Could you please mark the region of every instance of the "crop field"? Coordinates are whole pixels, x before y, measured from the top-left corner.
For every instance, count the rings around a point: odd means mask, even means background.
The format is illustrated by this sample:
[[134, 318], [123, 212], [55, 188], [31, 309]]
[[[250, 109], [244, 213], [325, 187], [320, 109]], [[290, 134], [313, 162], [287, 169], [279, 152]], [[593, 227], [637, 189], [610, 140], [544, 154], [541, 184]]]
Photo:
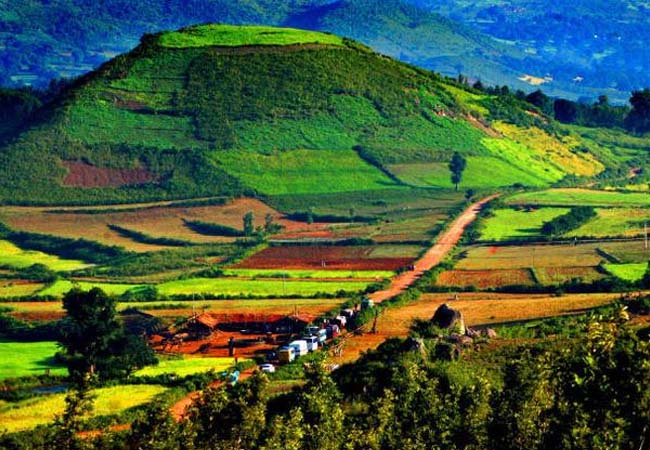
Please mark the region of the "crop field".
[[541, 285], [556, 285], [568, 282], [574, 279], [579, 279], [587, 283], [603, 278], [605, 275], [599, 271], [597, 267], [543, 267], [534, 269], [536, 277]]
[[608, 255], [610, 255], [612, 262], [619, 263], [635, 263], [646, 262], [650, 260], [650, 248], [646, 248], [644, 240], [635, 240], [637, 241], [617, 242], [609, 242], [600, 244], [599, 248]]
[[122, 295], [128, 290], [143, 286], [143, 285], [103, 283], [80, 281], [79, 282], [60, 279], [51, 285], [42, 290], [37, 294], [40, 296], [47, 296], [62, 297], [66, 293], [76, 286], [84, 290], [89, 290], [95, 287], [100, 288], [110, 295]]
[[[481, 188], [509, 186], [516, 183], [520, 183], [526, 186], [548, 186], [547, 182], [519, 168], [500, 158], [488, 156], [467, 156], [467, 164], [460, 187], [464, 188]], [[420, 187], [453, 188], [450, 178], [448, 163], [405, 164], [389, 165], [388, 169], [402, 181], [413, 186]]]
[[46, 285], [43, 283], [39, 283], [26, 280], [18, 280], [12, 279], [10, 280], [0, 280], [0, 298], [13, 297], [19, 297], [31, 295], [40, 289], [41, 289]]
[[343, 43], [340, 37], [333, 35], [296, 29], [267, 27], [260, 26], [248, 27], [229, 25], [208, 25], [195, 28], [191, 27], [178, 32], [167, 33], [161, 37], [161, 44], [166, 47], [179, 48], [215, 46], [268, 45], [283, 45], [315, 43], [341, 46]]
[[42, 264], [55, 271], [70, 271], [89, 267], [89, 265], [81, 261], [62, 259], [56, 256], [37, 251], [22, 250], [10, 242], [6, 241], [0, 240], [0, 267], [5, 267], [15, 269], [20, 269], [25, 268], [34, 264]]
[[[0, 428], [10, 432], [28, 430], [40, 425], [50, 422], [65, 409], [65, 393], [37, 397], [15, 403], [0, 403]], [[92, 416], [104, 416], [116, 414], [130, 408], [148, 403], [167, 389], [158, 385], [123, 385], [98, 389], [93, 392], [96, 396]]]
[[407, 265], [413, 261], [415, 257], [374, 257], [373, 253], [377, 247], [367, 246], [279, 246], [266, 248], [235, 266], [239, 268], [260, 269], [282, 269], [305, 270], [323, 269], [330, 270], [368, 270], [391, 271]]
[[619, 207], [641, 207], [650, 206], [650, 196], [644, 193], [632, 192], [620, 192], [565, 188], [559, 188], [542, 191], [521, 193], [514, 195], [506, 199], [507, 203], [514, 205], [537, 205], [560, 206], [572, 206], [577, 205], [586, 206]]
[[489, 246], [471, 247], [467, 249], [466, 256], [456, 265], [455, 269], [468, 270], [519, 269], [523, 268], [554, 267], [586, 267], [597, 266], [605, 259], [597, 253], [598, 244], [580, 244], [575, 246], [570, 244], [554, 245], [504, 246]]
[[241, 179], [245, 184], [263, 193], [272, 195], [310, 193], [323, 193], [368, 190], [396, 187], [395, 183], [378, 169], [363, 161], [357, 153], [351, 150], [293, 150], [267, 155], [250, 151], [221, 151], [213, 153], [212, 156], [226, 172]]
[[224, 275], [228, 276], [254, 278], [306, 279], [380, 279], [389, 278], [395, 274], [391, 271], [365, 271], [361, 270], [357, 271], [331, 270], [289, 270], [285, 271], [269, 269], [224, 269]]
[[189, 279], [167, 282], [157, 286], [161, 295], [182, 295], [195, 294], [245, 296], [249, 295], [256, 296], [310, 296], [320, 294], [333, 294], [339, 291], [354, 292], [364, 290], [370, 282], [358, 281], [322, 281], [316, 280], [312, 281], [298, 280], [258, 280], [223, 278], [193, 278]]
[[[53, 375], [66, 375], [68, 370], [55, 362], [54, 355], [59, 349], [56, 342], [20, 342], [0, 341], [0, 353], [2, 356], [0, 359], [0, 380], [28, 376], [44, 375], [47, 371]], [[0, 420], [0, 428], [2, 428], [2, 420]]]
[[496, 210], [494, 216], [486, 220], [481, 230], [481, 241], [505, 241], [509, 240], [536, 237], [540, 235], [541, 228], [544, 223], [569, 211], [565, 208], [541, 208], [537, 209], [502, 209]]
[[[502, 241], [506, 240], [539, 237], [542, 224], [568, 212], [567, 208], [553, 207], [555, 208], [501, 209], [496, 211], [495, 216], [487, 219], [482, 229], [481, 240], [486, 241]], [[632, 237], [642, 235], [644, 230], [644, 223], [650, 220], [650, 209], [628, 208], [596, 208], [597, 216], [577, 229], [563, 235], [565, 237], [591, 237], [595, 238], [614, 237]]]
[[379, 243], [393, 243], [419, 241], [428, 242], [432, 241], [435, 236], [432, 232], [435, 231], [436, 227], [445, 220], [449, 216], [438, 214], [432, 214], [421, 217], [407, 218], [387, 223], [378, 224], [373, 232], [368, 236]]
[[184, 224], [183, 219], [219, 224], [239, 229], [243, 229], [243, 216], [248, 212], [254, 212], [254, 226], [263, 226], [266, 214], [274, 216], [274, 221], [289, 230], [316, 230], [324, 228], [324, 224], [307, 224], [284, 219], [282, 214], [258, 200], [252, 199], [239, 199], [224, 205], [190, 207], [156, 206], [144, 206], [140, 209], [108, 209], [106, 213], [98, 213], [101, 208], [63, 209], [24, 207], [0, 207], [0, 221], [17, 230], [74, 238], [83, 238], [109, 245], [117, 245], [132, 251], [141, 252], [168, 249], [167, 247], [136, 242], [108, 228], [112, 224], [143, 233], [155, 237], [162, 237], [182, 240], [195, 243], [232, 242], [235, 238], [208, 236], [194, 232]]
[[539, 128], [533, 127], [523, 128], [501, 122], [494, 125], [497, 130], [507, 137], [529, 148], [542, 157], [568, 173], [580, 176], [593, 176], [601, 172], [604, 168], [603, 164], [596, 160], [591, 154], [572, 151], [579, 146], [580, 142], [572, 136], [568, 136], [561, 139], [551, 135]]
[[642, 236], [644, 232], [644, 223], [650, 223], [650, 209], [640, 208], [600, 208], [596, 210], [597, 216], [576, 230], [566, 234], [566, 236], [591, 237], [635, 237]]
[[516, 285], [533, 285], [534, 281], [529, 270], [523, 269], [499, 269], [495, 270], [452, 270], [444, 272], [439, 276], [436, 284], [441, 286], [465, 288], [470, 287], [475, 287], [481, 289], [492, 288]]
[[627, 281], [634, 282], [638, 281], [643, 278], [645, 273], [648, 268], [648, 263], [630, 263], [626, 264], [605, 264], [604, 267], [608, 272], [617, 277]]
[[175, 374], [180, 377], [206, 372], [212, 370], [216, 372], [222, 372], [235, 365], [234, 358], [188, 357], [163, 359], [156, 365], [148, 366], [135, 372], [132, 376], [136, 377], [145, 376], [155, 376], [167, 374]]

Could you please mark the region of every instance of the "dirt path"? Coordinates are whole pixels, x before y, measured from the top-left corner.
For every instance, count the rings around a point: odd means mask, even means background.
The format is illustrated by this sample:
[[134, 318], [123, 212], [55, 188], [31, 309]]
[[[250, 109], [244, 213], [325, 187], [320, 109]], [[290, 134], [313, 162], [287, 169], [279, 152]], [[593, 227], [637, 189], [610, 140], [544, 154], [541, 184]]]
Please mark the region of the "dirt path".
[[[196, 391], [190, 393], [186, 396], [170, 407], [170, 412], [172, 416], [176, 421], [180, 421], [186, 418], [188, 412], [188, 408], [198, 399], [202, 391]], [[242, 382], [248, 378], [254, 373], [254, 369], [250, 369], [241, 373], [238, 382]], [[216, 381], [209, 386], [214, 387], [220, 386], [225, 382], [221, 381]]]
[[402, 293], [427, 271], [439, 264], [444, 258], [455, 246], [461, 238], [465, 230], [476, 218], [480, 210], [484, 205], [498, 196], [497, 194], [483, 199], [469, 206], [443, 233], [436, 242], [414, 265], [414, 270], [405, 272], [395, 277], [388, 288], [384, 290], [375, 292], [368, 297], [376, 303], [380, 303]]

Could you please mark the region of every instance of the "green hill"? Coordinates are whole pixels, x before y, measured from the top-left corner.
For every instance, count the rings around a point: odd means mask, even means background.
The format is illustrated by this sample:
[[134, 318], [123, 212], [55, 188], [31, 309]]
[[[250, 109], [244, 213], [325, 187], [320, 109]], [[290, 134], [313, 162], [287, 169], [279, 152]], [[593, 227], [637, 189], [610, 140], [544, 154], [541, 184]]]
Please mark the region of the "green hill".
[[[455, 150], [468, 157], [467, 187], [498, 187], [518, 183], [533, 186], [547, 186], [569, 175], [594, 176], [606, 168], [600, 161], [613, 151], [599, 146], [597, 153], [584, 146], [578, 134], [559, 130], [530, 105], [512, 98], [504, 105], [504, 99], [470, 91], [441, 76], [389, 59], [351, 40], [315, 32], [280, 28], [204, 25], [144, 37], [136, 50], [118, 57], [82, 79], [39, 112], [33, 123], [0, 149], [0, 200], [6, 203], [86, 204], [245, 194], [316, 193], [398, 188], [403, 185], [448, 188], [444, 168]], [[480, 169], [488, 165], [494, 168], [492, 176]]]

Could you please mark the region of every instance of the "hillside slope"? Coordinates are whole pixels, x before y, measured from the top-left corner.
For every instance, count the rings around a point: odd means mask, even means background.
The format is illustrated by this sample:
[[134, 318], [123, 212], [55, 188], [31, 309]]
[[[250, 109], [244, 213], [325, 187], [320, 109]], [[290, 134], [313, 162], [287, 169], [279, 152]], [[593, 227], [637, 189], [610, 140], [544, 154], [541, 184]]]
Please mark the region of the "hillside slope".
[[[0, 199], [6, 203], [100, 203], [256, 193], [268, 195], [384, 189], [410, 185], [424, 187], [451, 188], [446, 165], [456, 150], [469, 159], [463, 187], [499, 187], [516, 183], [542, 187], [559, 181], [566, 176], [592, 176], [604, 170], [604, 165], [579, 140], [551, 131], [546, 120], [529, 105], [513, 100], [504, 106], [501, 99], [467, 91], [442, 77], [384, 57], [357, 43], [331, 35], [292, 29], [206, 25], [144, 37], [138, 49], [115, 59], [84, 78], [40, 113], [35, 121], [0, 151]], [[538, 133], [532, 140], [526, 130]]]

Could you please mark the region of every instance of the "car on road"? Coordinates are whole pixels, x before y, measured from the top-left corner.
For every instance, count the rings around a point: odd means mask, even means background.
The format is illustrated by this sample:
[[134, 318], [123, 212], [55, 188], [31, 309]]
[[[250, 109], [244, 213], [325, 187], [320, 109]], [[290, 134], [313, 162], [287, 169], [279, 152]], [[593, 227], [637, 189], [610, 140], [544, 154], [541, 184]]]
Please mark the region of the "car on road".
[[274, 365], [269, 363], [266, 363], [261, 365], [260, 364], [259, 369], [263, 372], [270, 373], [274, 373], [275, 371], [276, 370]]

